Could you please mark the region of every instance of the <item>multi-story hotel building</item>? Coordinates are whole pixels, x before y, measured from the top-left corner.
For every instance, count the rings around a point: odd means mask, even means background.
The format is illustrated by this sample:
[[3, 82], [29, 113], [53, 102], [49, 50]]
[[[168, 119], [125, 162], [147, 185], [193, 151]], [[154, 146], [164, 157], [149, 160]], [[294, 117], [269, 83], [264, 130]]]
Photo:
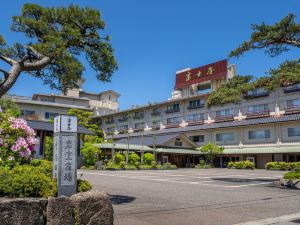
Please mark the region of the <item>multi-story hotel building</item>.
[[9, 99], [10, 99], [16, 103], [19, 107], [21, 111], [21, 116], [26, 119], [33, 120], [38, 120], [47, 121], [56, 116], [60, 114], [67, 114], [68, 110], [73, 108], [78, 109], [85, 110], [93, 112], [95, 116], [102, 115], [118, 111], [119, 106], [118, 101], [118, 97], [120, 96], [117, 92], [110, 90], [98, 93], [92, 93], [86, 92], [81, 89], [82, 81], [79, 81], [79, 89], [70, 89], [64, 94], [35, 94], [31, 97], [27, 97], [14, 95], [7, 95], [3, 97]]
[[229, 79], [236, 75], [235, 65], [227, 66], [228, 61], [224, 60], [194, 69], [190, 68], [176, 72], [176, 85], [171, 98], [166, 101], [106, 114], [97, 117], [101, 127], [109, 138], [113, 138], [116, 144], [148, 146], [156, 152], [158, 161], [175, 163], [180, 167], [192, 166], [197, 163], [201, 154], [196, 149], [210, 142], [215, 143], [225, 148], [223, 155], [215, 162], [219, 166], [225, 166], [228, 161], [243, 160], [251, 160], [255, 162], [258, 168], [263, 168], [266, 162], [273, 161], [300, 161], [300, 84], [282, 88], [269, 92], [261, 88], [251, 91], [237, 104], [230, 104], [214, 106], [208, 109], [204, 106], [208, 95]]

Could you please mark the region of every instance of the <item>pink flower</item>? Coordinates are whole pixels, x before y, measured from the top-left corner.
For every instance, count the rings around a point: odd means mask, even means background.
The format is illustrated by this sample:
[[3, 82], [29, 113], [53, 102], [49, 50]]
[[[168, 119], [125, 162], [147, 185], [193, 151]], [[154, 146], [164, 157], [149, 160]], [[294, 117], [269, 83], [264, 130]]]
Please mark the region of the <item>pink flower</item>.
[[11, 148], [12, 151], [18, 151], [22, 148], [27, 148], [28, 146], [28, 145], [23, 137], [19, 137], [16, 142]]

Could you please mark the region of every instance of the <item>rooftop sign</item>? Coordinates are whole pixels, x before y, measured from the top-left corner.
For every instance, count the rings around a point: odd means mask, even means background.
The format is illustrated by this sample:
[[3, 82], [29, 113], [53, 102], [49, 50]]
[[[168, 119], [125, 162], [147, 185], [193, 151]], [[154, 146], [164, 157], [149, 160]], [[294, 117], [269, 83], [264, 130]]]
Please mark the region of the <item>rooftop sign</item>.
[[194, 84], [206, 81], [211, 80], [222, 78], [226, 78], [227, 72], [227, 59], [220, 61], [200, 67], [182, 72], [176, 74], [176, 80], [175, 89], [180, 89], [188, 86]]

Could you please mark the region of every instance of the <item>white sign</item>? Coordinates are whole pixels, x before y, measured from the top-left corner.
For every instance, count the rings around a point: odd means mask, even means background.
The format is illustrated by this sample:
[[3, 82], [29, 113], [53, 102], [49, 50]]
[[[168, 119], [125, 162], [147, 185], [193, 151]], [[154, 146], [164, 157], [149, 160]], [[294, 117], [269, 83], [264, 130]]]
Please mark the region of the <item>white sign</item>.
[[77, 118], [76, 116], [60, 115], [54, 118], [54, 131], [55, 133], [62, 132], [69, 132], [76, 133], [77, 131]]

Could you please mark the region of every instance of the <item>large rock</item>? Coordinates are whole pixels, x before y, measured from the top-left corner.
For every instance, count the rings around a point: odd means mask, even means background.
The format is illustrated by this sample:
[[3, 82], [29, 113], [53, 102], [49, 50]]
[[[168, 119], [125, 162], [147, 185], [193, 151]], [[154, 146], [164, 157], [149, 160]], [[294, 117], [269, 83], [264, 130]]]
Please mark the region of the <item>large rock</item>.
[[69, 198], [62, 196], [63, 197], [54, 198], [52, 197], [48, 199], [47, 216], [47, 225], [55, 225], [59, 224], [68, 225], [73, 225], [75, 224], [74, 215], [74, 206], [72, 202]]
[[47, 204], [47, 199], [29, 199], [31, 198], [23, 199], [18, 199], [5, 199], [0, 201], [0, 224], [3, 225], [44, 225], [46, 221], [46, 213], [45, 215]]
[[282, 179], [276, 183], [275, 181], [275, 184], [276, 186], [284, 188], [299, 189], [300, 189], [300, 179], [295, 180]]
[[113, 208], [109, 198], [105, 193], [98, 191], [90, 191], [76, 194], [70, 197], [75, 206], [76, 215], [76, 219], [77, 225], [113, 225]]

